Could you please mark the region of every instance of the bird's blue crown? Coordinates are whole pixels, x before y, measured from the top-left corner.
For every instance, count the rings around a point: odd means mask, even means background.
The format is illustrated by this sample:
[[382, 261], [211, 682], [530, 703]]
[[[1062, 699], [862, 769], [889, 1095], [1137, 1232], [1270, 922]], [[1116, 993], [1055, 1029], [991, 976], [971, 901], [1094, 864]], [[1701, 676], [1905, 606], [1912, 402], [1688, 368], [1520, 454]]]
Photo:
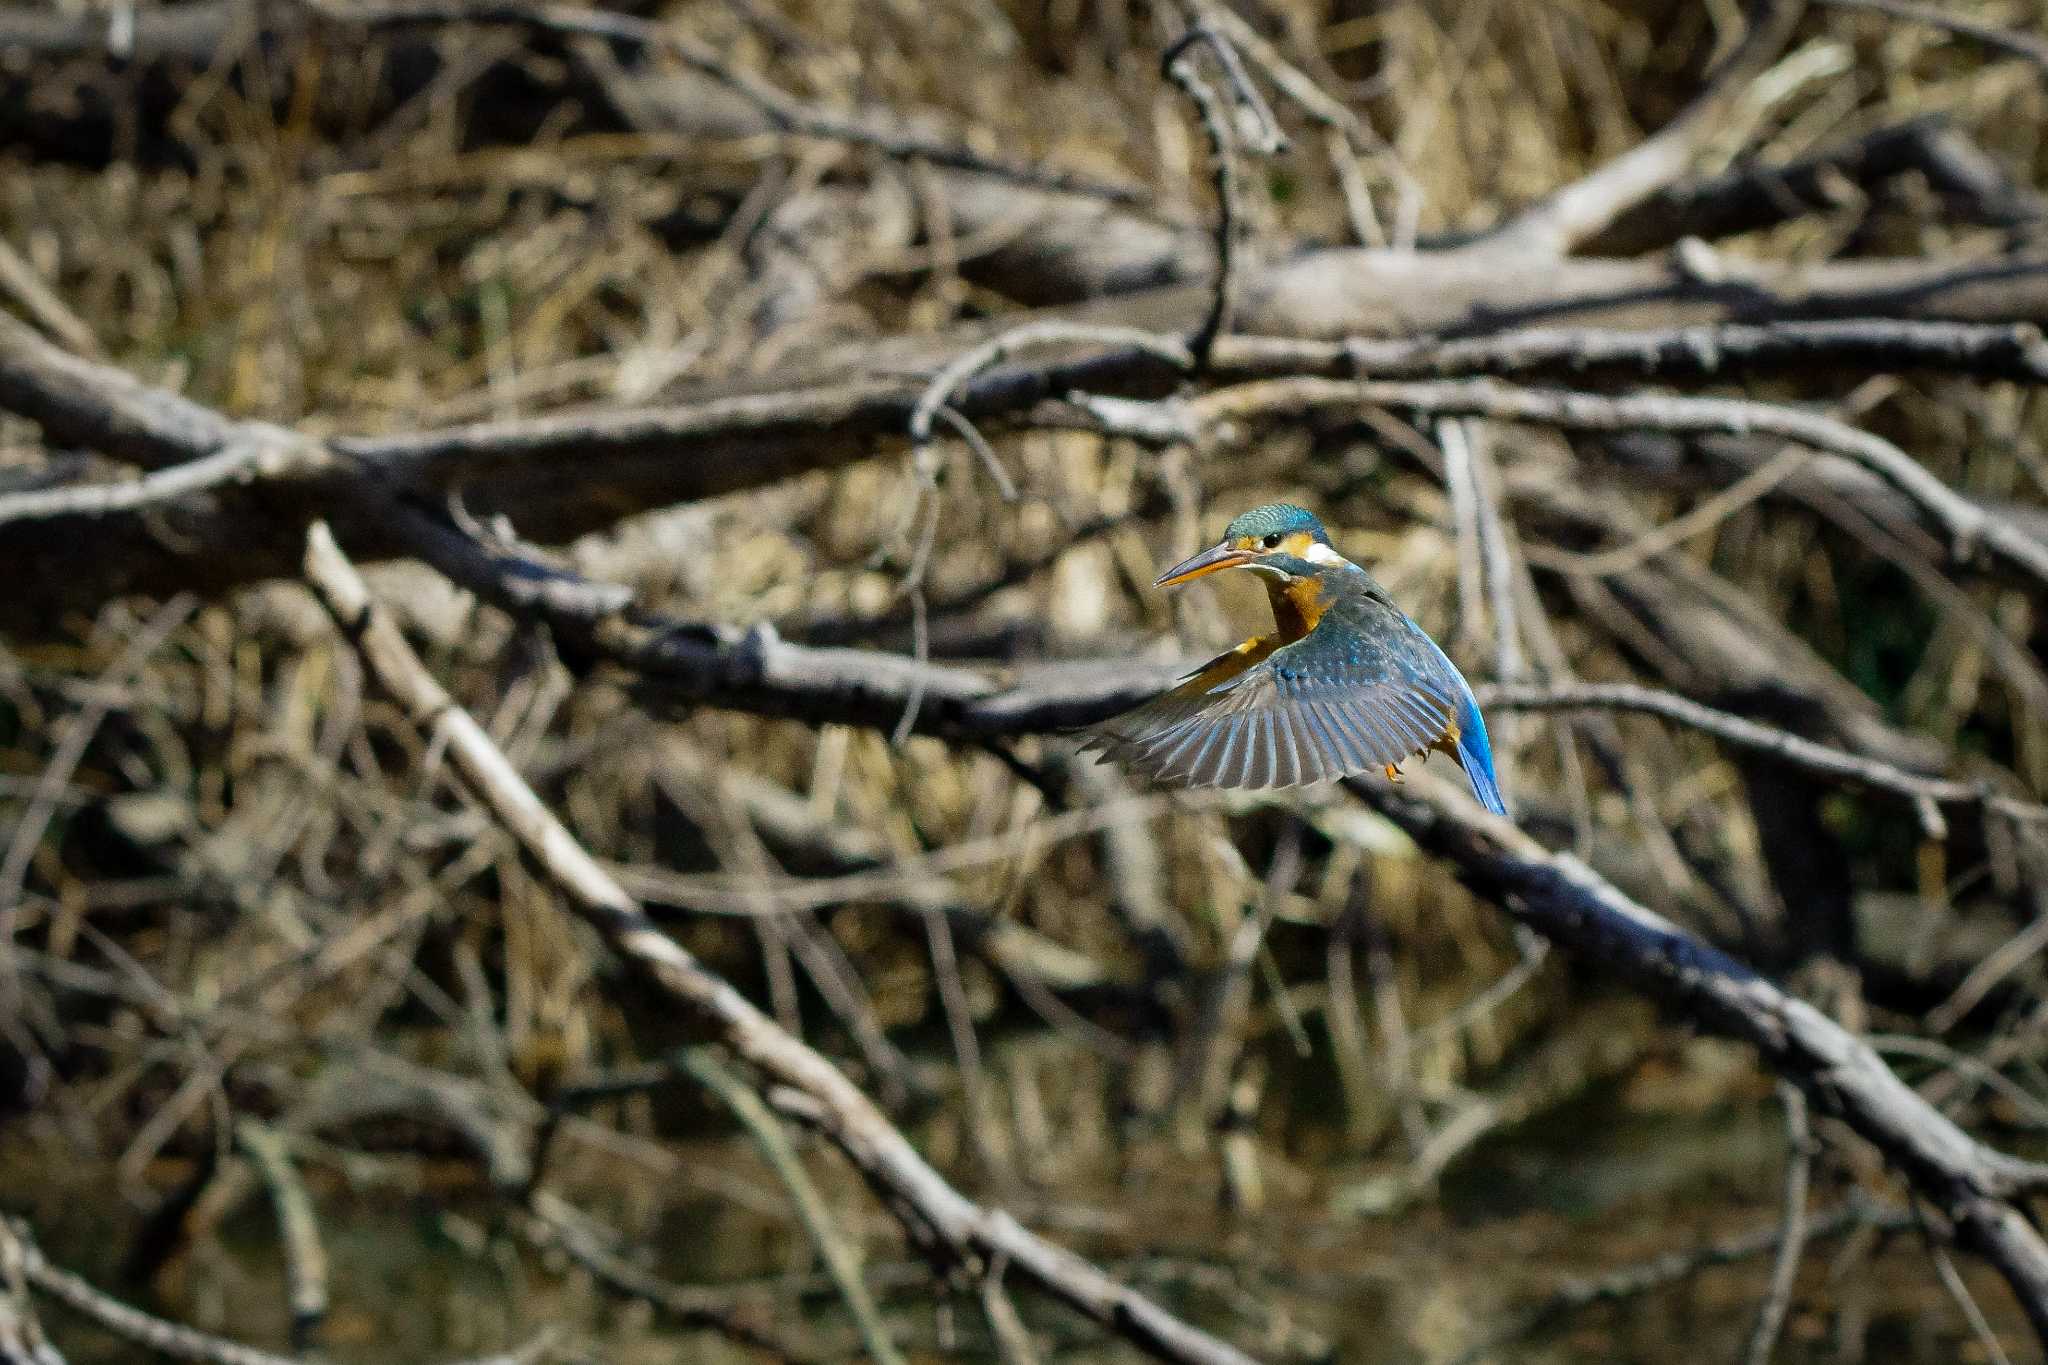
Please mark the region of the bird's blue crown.
[[1296, 504], [1274, 503], [1252, 509], [1231, 520], [1224, 533], [1226, 541], [1241, 538], [1259, 539], [1272, 534], [1285, 535], [1304, 531], [1318, 542], [1327, 546], [1331, 543], [1324, 526], [1314, 514]]

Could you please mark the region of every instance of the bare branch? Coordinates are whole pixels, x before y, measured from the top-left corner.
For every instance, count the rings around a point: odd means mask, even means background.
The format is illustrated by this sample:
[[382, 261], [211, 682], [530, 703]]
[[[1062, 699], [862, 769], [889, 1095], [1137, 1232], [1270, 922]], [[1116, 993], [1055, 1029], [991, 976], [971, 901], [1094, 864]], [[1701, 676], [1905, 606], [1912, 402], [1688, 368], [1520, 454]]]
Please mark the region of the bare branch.
[[95, 518], [144, 510], [187, 497], [231, 486], [317, 476], [331, 471], [337, 462], [328, 448], [285, 431], [247, 423], [219, 450], [127, 482], [70, 484], [48, 489], [0, 495], [0, 527], [11, 521], [74, 517]]
[[1891, 791], [1909, 799], [1955, 804], [1981, 804], [2011, 818], [2035, 821], [2048, 820], [2048, 807], [1995, 794], [1979, 784], [1929, 777], [1881, 761], [1851, 754], [1708, 707], [1673, 693], [1631, 684], [1569, 684], [1526, 686], [1481, 684], [1476, 690], [1484, 705], [1511, 710], [1623, 710], [1653, 714], [1713, 735], [1733, 745], [1794, 763], [1817, 773]]
[[827, 1207], [776, 1117], [758, 1095], [706, 1050], [685, 1050], [680, 1059], [681, 1067], [710, 1091], [738, 1118], [784, 1185], [857, 1327], [868, 1354], [882, 1365], [903, 1365], [904, 1358], [888, 1332], [864, 1283], [856, 1255], [834, 1223]]
[[919, 1227], [950, 1256], [1004, 1257], [1022, 1274], [1075, 1309], [1164, 1360], [1220, 1365], [1245, 1365], [1250, 1357], [1183, 1322], [1081, 1259], [1038, 1238], [1006, 1214], [976, 1206], [943, 1179], [859, 1089], [825, 1058], [790, 1035], [659, 929], [620, 884], [599, 866], [545, 807], [482, 728], [436, 683], [391, 622], [371, 603], [366, 587], [323, 527], [316, 524], [308, 539], [307, 575], [343, 629], [356, 639], [372, 670], [418, 725], [433, 730], [483, 801], [567, 893], [612, 948], [714, 1028], [739, 1057], [816, 1105], [818, 1121], [865, 1176], [899, 1208], [914, 1211]]
[[1555, 943], [1586, 956], [1706, 1029], [1754, 1046], [1773, 1071], [1798, 1085], [1818, 1111], [1838, 1118], [1875, 1146], [1956, 1226], [1958, 1239], [1989, 1261], [2005, 1279], [2038, 1334], [2048, 1338], [2048, 1247], [2015, 1199], [2048, 1185], [2048, 1167], [1994, 1151], [1969, 1136], [1890, 1071], [1872, 1048], [1813, 1007], [1639, 905], [1569, 854], [1551, 853], [1507, 823], [1411, 782], [1403, 788], [1353, 779], [1344, 784], [1433, 855], [1451, 863], [1470, 887]]
[[1818, 0], [1822, 4], [1835, 9], [1867, 12], [1939, 29], [2028, 61], [2048, 75], [2048, 41], [2026, 33], [1977, 22], [1933, 5], [1914, 3], [1909, 0]]
[[1807, 1235], [1807, 1204], [1812, 1142], [1803, 1092], [1789, 1082], [1780, 1082], [1779, 1098], [1784, 1110], [1787, 1149], [1783, 1215], [1777, 1253], [1768, 1290], [1751, 1333], [1744, 1356], [1748, 1365], [1768, 1365], [1786, 1318]]
[[335, 0], [302, 0], [309, 10], [328, 21], [371, 29], [424, 25], [466, 24], [509, 26], [618, 41], [664, 53], [743, 96], [780, 129], [791, 134], [871, 148], [888, 156], [994, 176], [1060, 193], [1085, 194], [1112, 202], [1136, 202], [1146, 197], [1142, 189], [984, 157], [955, 142], [921, 135], [907, 129], [875, 127], [857, 118], [807, 104], [757, 76], [737, 68], [698, 42], [649, 21], [614, 12], [545, 3], [522, 4], [493, 0], [412, 0], [397, 4], [356, 5]]
[[1605, 227], [1620, 214], [1684, 175], [1708, 138], [1721, 134], [1729, 109], [1782, 50], [1803, 11], [1805, 0], [1761, 0], [1750, 7], [1747, 32], [1722, 65], [1708, 76], [1705, 91], [1666, 126], [1625, 153], [1519, 213], [1470, 245], [1467, 250], [1543, 258], [1558, 258]]
[[304, 1351], [328, 1311], [327, 1259], [309, 1195], [297, 1171], [285, 1141], [273, 1128], [246, 1118], [236, 1125], [236, 1140], [250, 1158], [270, 1192], [285, 1256], [294, 1349]]
[[[1691, 434], [1770, 435], [1856, 460], [1906, 494], [1949, 538], [1951, 554], [1969, 560], [1979, 545], [2041, 584], [2048, 584], [2048, 546], [2000, 514], [1964, 499], [1891, 442], [1827, 416], [1751, 400], [1648, 394], [1615, 397], [1558, 390], [1519, 389], [1484, 380], [1435, 383], [1342, 382], [1312, 379], [1281, 379], [1220, 389], [1181, 405], [1190, 435], [1221, 422], [1348, 404], [1375, 404], [1434, 415], [1468, 415], [1585, 430], [1649, 429]], [[1137, 424], [1130, 434], [1150, 438], [1154, 428]]]

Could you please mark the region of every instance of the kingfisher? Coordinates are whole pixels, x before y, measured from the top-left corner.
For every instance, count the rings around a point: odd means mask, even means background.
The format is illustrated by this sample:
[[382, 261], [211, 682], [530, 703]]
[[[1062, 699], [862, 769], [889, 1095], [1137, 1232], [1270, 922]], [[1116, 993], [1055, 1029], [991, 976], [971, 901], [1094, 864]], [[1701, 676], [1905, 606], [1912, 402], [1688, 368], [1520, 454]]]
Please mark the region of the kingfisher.
[[1222, 570], [1247, 569], [1265, 581], [1275, 620], [1275, 632], [1254, 637], [1194, 671], [1164, 694], [1093, 728], [1085, 746], [1162, 785], [1267, 788], [1300, 785], [1380, 769], [1399, 782], [1401, 762], [1442, 750], [1463, 769], [1479, 802], [1494, 814], [1506, 815], [1481, 712], [1464, 677], [1426, 632], [1404, 613], [1369, 572], [1339, 554], [1317, 516], [1292, 504], [1268, 504], [1244, 513], [1228, 523], [1220, 542], [1164, 571], [1154, 587], [1174, 587]]

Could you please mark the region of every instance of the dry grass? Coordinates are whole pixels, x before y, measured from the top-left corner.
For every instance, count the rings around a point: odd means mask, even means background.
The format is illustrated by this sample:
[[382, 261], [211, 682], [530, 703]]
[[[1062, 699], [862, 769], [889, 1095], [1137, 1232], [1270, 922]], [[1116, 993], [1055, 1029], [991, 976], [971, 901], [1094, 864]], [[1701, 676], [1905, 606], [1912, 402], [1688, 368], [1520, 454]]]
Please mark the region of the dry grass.
[[[676, 935], [885, 1094], [935, 1165], [1267, 1357], [1450, 1360], [1566, 1273], [1594, 1274], [1774, 1220], [1780, 1155], [1767, 1076], [1553, 957], [1509, 997], [1459, 1013], [1520, 957], [1505, 920], [1341, 796], [1304, 803], [1307, 857], [1254, 966], [1241, 1039], [1264, 1207], [1231, 1211], [1215, 1086], [1170, 1084], [1202, 1058], [1218, 976], [1298, 807], [1205, 798], [1147, 804], [1137, 819], [1184, 970], [1152, 980], [1117, 832], [1058, 810], [995, 756], [938, 741], [643, 704], [624, 678], [559, 659], [547, 638], [402, 563], [374, 573], [435, 669], [593, 851], [631, 873], [750, 895], [804, 876], [893, 868], [874, 888], [793, 919], [674, 911]], [[107, 707], [25, 872], [1, 1076], [31, 1069], [48, 1089], [0, 1128], [0, 1171], [53, 1257], [181, 1318], [275, 1347], [289, 1330], [269, 1211], [232, 1145], [235, 1114], [278, 1120], [319, 1207], [336, 1284], [321, 1343], [340, 1359], [481, 1352], [563, 1320], [603, 1359], [742, 1358], [743, 1348], [618, 1308], [496, 1198], [464, 1116], [424, 1115], [397, 1075], [473, 1085], [491, 1122], [526, 1139], [549, 1098], [694, 1040], [660, 1003], [619, 978], [508, 839], [475, 814], [300, 586], [275, 583], [194, 605], [133, 678], [105, 672], [161, 604], [131, 599], [0, 653], [0, 849], [81, 714]], [[139, 148], [97, 167], [22, 156], [0, 178], [0, 231], [118, 365], [228, 412], [331, 431], [383, 431], [661, 399], [1024, 309], [933, 238], [947, 211], [931, 177], [855, 149], [770, 136], [690, 137], [623, 130], [569, 87], [575, 65], [548, 44], [491, 31], [446, 42], [443, 75], [388, 109], [386, 44], [293, 39], [185, 84]], [[999, 451], [1023, 498], [1003, 504], [963, 452], [941, 488], [929, 582], [944, 648], [1030, 657], [1184, 653], [1236, 638], [1262, 609], [1252, 595], [1153, 594], [1149, 576], [1237, 508], [1279, 496], [1309, 504], [1477, 677], [1494, 673], [1493, 620], [1459, 607], [1457, 535], [1425, 432], [1331, 419], [1195, 462], [1075, 432], [1012, 433]], [[1360, 164], [1383, 227], [1432, 238], [1474, 230], [1633, 145], [1690, 95], [1731, 6], [1421, 2], [1383, 8], [1272, 3], [1258, 21], [1384, 140]], [[1742, 945], [1737, 905], [1769, 915], [1748, 940], [1851, 1018], [1905, 1030], [2018, 921], [1996, 850], [1921, 841], [1907, 808], [1841, 793], [1822, 812], [1866, 928], [1904, 904], [1909, 933], [1870, 944], [1868, 999], [1841, 967], [1801, 962], [1804, 906], [1783, 903], [1743, 767], [1710, 740], [1635, 718], [1600, 736], [1536, 715], [1495, 725], [1530, 819], [1681, 923]], [[670, 5], [659, 18], [815, 103], [909, 109], [985, 152], [1150, 186], [1154, 217], [1199, 229], [1211, 212], [1201, 137], [1156, 70], [1178, 21], [1152, 6], [945, 4]], [[1740, 508], [1678, 556], [1787, 627], [1910, 731], [2048, 783], [2038, 591], [1977, 576], [1926, 587], [1794, 499]], [[910, 471], [893, 457], [628, 520], [561, 553], [678, 617], [849, 633], [902, 650]], [[854, 1350], [836, 1302], [801, 1283], [814, 1258], [766, 1167], [695, 1091], [674, 1083], [593, 1104], [558, 1133], [549, 1179], [677, 1281], [709, 1283], [824, 1355]], [[1938, 110], [2024, 185], [2048, 172], [2040, 73], [1925, 28], [1818, 10], [1704, 172], [1744, 155], [1784, 161]], [[2038, 394], [2019, 385], [1918, 377], [1882, 384], [1858, 415], [1960, 491], [2038, 507], [2048, 486]], [[1970, 1337], [1911, 1238], [1848, 1238], [1832, 1280], [1809, 1264], [1782, 1359], [1950, 1359]], [[1499, 1358], [1669, 1359], [1674, 1339], [1712, 1355], [1743, 1340], [1767, 1266], [1753, 1261], [1572, 1322]], [[1951, 253], [1992, 240], [1911, 179], [1720, 247], [1773, 260]], [[820, 1146], [807, 1149], [900, 1334], [929, 1358], [993, 1351], [966, 1298], [941, 1315], [895, 1224]], [[1592, 478], [1646, 527], [1692, 507], [1699, 490], [1634, 480], [1590, 440], [1499, 426], [1490, 441], [1508, 489]], [[1008, 967], [969, 950], [959, 973], [981, 1049], [978, 1074], [959, 1065], [921, 917], [938, 863], [949, 904], [1037, 936]], [[1259, 241], [1347, 241], [1352, 227], [1319, 131], [1291, 117], [1297, 152], [1260, 170]], [[1640, 677], [1640, 655], [1592, 600], [1545, 576], [1534, 656], [1589, 680]], [[1837, 405], [1862, 377], [1824, 370], [1745, 386], [1752, 396]], [[1995, 1091], [1953, 1097], [1970, 1122], [2024, 1147], [2035, 1120]], [[1816, 1189], [1898, 1191], [1852, 1141], [1822, 1159]], [[2027, 1016], [2041, 982], [2030, 966], [1998, 1009], [1948, 1039], [1968, 1051]], [[1059, 1359], [1120, 1358], [1120, 1347], [1026, 1303]], [[1491, 1135], [1432, 1182], [1414, 1174], [1474, 1105]], [[822, 279], [790, 269], [762, 220], [821, 193], [831, 212], [785, 225]], [[55, 460], [26, 422], [0, 429], [0, 474]], [[2003, 1290], [1969, 1270], [1998, 1329], [2020, 1330]], [[2029, 1], [1968, 7], [1989, 22], [2041, 24]], [[1347, 905], [1363, 913], [1336, 977], [1330, 938]], [[1677, 828], [1688, 866], [1642, 832]], [[1061, 742], [1021, 750], [1058, 771]]]

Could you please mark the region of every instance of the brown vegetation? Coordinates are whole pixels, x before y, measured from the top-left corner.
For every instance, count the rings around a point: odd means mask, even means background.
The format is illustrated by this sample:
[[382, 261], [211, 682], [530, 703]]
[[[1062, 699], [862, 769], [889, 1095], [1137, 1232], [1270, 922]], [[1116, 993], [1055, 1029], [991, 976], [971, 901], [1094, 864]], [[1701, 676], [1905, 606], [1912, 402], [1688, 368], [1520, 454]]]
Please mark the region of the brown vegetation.
[[[0, 1209], [0, 1358], [402, 1359], [2018, 1360], [2048, 1346], [2047, 1182], [2048, 478], [2043, 12], [2036, 0], [1936, 8], [1889, 0], [1729, 4], [741, 2], [605, 9], [513, 3], [192, 0], [158, 7], [0, 9]], [[1252, 619], [1252, 600], [1144, 586], [1234, 511], [1277, 496], [1313, 506], [1481, 684], [1516, 821], [1492, 820], [1434, 771], [1281, 794], [1147, 792], [1077, 754], [1067, 731], [1132, 703]]]

